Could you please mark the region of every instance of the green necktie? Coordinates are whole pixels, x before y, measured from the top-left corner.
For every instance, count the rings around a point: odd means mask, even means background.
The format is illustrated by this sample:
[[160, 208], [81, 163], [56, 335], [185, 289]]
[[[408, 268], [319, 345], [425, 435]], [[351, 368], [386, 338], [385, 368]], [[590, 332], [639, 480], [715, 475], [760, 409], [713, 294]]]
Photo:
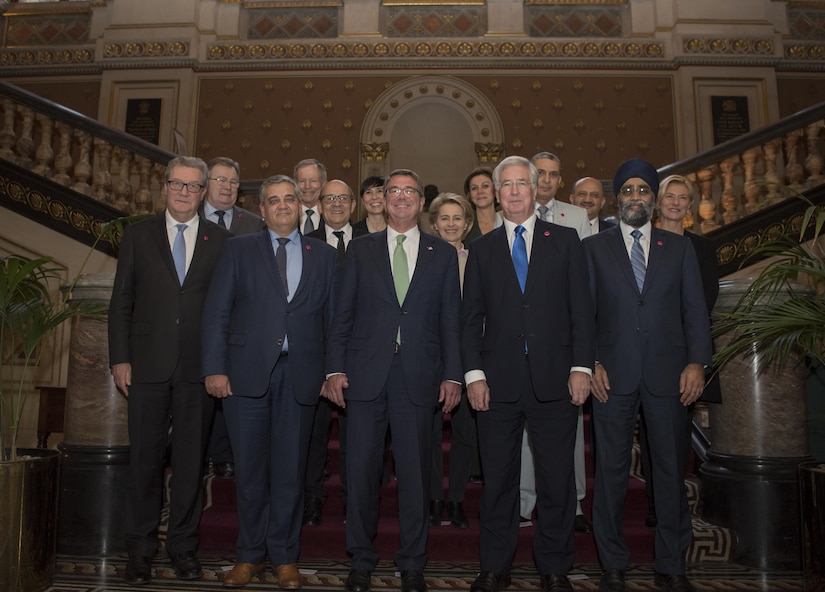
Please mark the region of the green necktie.
[[[409, 286], [409, 270], [407, 256], [402, 243], [408, 238], [403, 234], [399, 234], [396, 238], [397, 243], [394, 250], [393, 257], [393, 275], [394, 285], [399, 304], [403, 305]], [[397, 337], [397, 342], [401, 344], [400, 331], [400, 325]]]

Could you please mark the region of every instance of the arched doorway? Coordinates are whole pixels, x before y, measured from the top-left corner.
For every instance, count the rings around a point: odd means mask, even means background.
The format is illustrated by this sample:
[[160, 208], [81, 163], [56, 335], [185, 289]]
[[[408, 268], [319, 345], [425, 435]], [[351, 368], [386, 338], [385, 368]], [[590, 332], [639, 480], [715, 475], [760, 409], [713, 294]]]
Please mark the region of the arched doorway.
[[503, 156], [503, 133], [501, 123], [495, 108], [477, 88], [461, 80], [446, 76], [422, 76], [409, 78], [390, 87], [376, 99], [365, 119], [361, 134], [361, 149], [360, 178], [372, 175], [384, 175], [396, 168], [409, 168], [420, 174], [425, 183], [437, 185], [441, 191], [451, 191], [462, 194], [464, 177], [477, 166], [494, 166]]

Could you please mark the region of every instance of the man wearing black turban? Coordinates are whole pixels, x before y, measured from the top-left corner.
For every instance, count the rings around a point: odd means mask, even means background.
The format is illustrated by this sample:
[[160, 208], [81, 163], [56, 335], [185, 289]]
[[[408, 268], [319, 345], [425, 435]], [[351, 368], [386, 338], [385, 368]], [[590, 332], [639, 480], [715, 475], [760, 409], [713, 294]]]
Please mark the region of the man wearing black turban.
[[584, 239], [597, 318], [598, 350], [592, 385], [594, 400], [592, 416], [596, 450], [593, 525], [597, 547], [604, 572], [600, 582], [600, 592], [624, 592], [624, 575], [631, 554], [622, 535], [623, 509], [627, 485], [634, 428], [639, 410], [643, 409], [651, 452], [656, 512], [660, 522], [655, 535], [655, 584], [663, 591], [690, 592], [694, 589], [684, 574], [686, 555], [693, 534], [683, 478], [687, 458], [686, 437], [688, 406], [701, 395], [705, 380], [704, 369], [711, 364], [711, 341], [708, 318], [696, 256], [689, 239], [652, 227], [650, 220], [659, 184], [657, 170], [649, 163], [636, 157], [619, 166], [612, 183], [619, 205], [620, 225]]

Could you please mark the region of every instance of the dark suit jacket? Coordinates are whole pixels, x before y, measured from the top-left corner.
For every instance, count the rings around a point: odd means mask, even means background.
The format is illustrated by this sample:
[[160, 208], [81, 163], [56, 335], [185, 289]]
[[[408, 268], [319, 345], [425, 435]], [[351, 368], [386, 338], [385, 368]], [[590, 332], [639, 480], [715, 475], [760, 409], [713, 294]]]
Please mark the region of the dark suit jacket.
[[[258, 232], [264, 229], [264, 222], [260, 215], [257, 215], [245, 209], [233, 205], [232, 212], [232, 219], [229, 231], [234, 235], [248, 234]], [[204, 205], [202, 203], [199, 209], [199, 214], [204, 218]]]
[[708, 314], [711, 314], [716, 302], [719, 291], [718, 269], [717, 264], [716, 250], [711, 240], [705, 236], [686, 231], [685, 234], [689, 239], [695, 250], [697, 257]]
[[263, 231], [255, 234], [236, 237], [228, 241], [221, 254], [206, 302], [206, 310], [211, 312], [203, 317], [203, 375], [228, 374], [234, 396], [262, 397], [269, 387], [271, 373], [280, 355], [284, 337], [288, 336], [291, 381], [295, 398], [299, 403], [311, 405], [316, 403], [324, 377], [325, 339], [331, 315], [331, 294], [336, 266], [336, 251], [328, 245], [312, 238], [302, 237], [303, 265], [301, 279], [291, 301], [287, 302], [277, 267], [269, 231]]
[[711, 364], [711, 342], [709, 321], [695, 252], [687, 238], [653, 227], [644, 287], [642, 293], [638, 291], [620, 227], [615, 227], [586, 238], [583, 242], [588, 258], [591, 285], [595, 304], [598, 336], [598, 359], [608, 373], [612, 393], [625, 394], [636, 392], [643, 379], [651, 393], [679, 397], [679, 378], [687, 363]]
[[610, 228], [616, 227], [616, 223], [609, 221], [605, 219], [599, 219], [599, 227], [598, 232], [602, 232]]
[[[351, 225], [352, 231], [352, 237], [353, 239], [357, 237], [362, 236], [369, 234], [368, 230], [366, 228], [366, 223], [362, 226]], [[326, 242], [327, 239], [326, 234], [326, 230], [325, 226], [320, 228], [319, 228], [306, 236], [317, 239]]]
[[522, 391], [512, 371], [523, 363], [525, 334], [529, 348], [530, 370], [537, 397], [541, 400], [557, 400], [569, 397], [567, 383], [572, 365], [593, 368], [596, 352], [594, 315], [583, 248], [574, 229], [536, 220], [525, 291], [521, 292], [513, 264], [504, 226], [499, 227], [475, 240], [470, 251], [464, 277], [464, 298], [462, 302], [462, 360], [465, 371], [480, 369], [485, 371], [492, 401], [507, 402], [517, 400]]
[[165, 213], [126, 227], [122, 238], [116, 275], [110, 304], [108, 328], [110, 365], [129, 362], [132, 367], [132, 381], [140, 383], [157, 383], [169, 381], [179, 363], [186, 381], [201, 382], [201, 321], [203, 305], [216, 261], [225, 240], [232, 234], [201, 217], [193, 257], [183, 285], [179, 284], [166, 231]]
[[436, 405], [440, 383], [446, 380], [463, 382], [459, 350], [459, 319], [460, 295], [458, 265], [455, 248], [438, 237], [421, 233], [416, 267], [403, 306], [398, 304], [391, 271], [386, 230], [357, 238], [350, 242], [336, 293], [336, 313], [328, 344], [327, 373], [345, 372], [350, 386], [345, 392], [345, 399], [369, 402], [378, 397], [386, 382], [394, 356], [393, 347], [400, 320], [404, 370], [410, 399], [417, 405]]

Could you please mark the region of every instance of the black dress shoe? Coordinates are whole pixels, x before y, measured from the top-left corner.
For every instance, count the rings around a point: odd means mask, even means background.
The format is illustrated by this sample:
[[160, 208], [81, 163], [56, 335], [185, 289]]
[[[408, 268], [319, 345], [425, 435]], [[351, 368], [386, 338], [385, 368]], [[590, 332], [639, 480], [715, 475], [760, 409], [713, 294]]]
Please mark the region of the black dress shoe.
[[579, 514], [575, 516], [574, 523], [574, 528], [575, 532], [586, 534], [592, 534], [593, 530], [591, 524], [584, 515]]
[[409, 570], [405, 571], [401, 571], [401, 592], [427, 592], [427, 585], [422, 572], [415, 570]]
[[603, 573], [600, 579], [599, 588], [599, 592], [625, 592], [626, 588], [625, 583], [625, 574], [624, 570], [616, 569], [610, 569]]
[[127, 584], [134, 585], [145, 585], [150, 583], [151, 579], [151, 567], [150, 558], [145, 556], [129, 555], [124, 575], [124, 580]]
[[311, 497], [306, 500], [305, 505], [303, 519], [303, 524], [307, 526], [319, 526], [321, 523], [321, 513], [323, 502], [320, 498]]
[[450, 524], [454, 527], [459, 528], [469, 528], [469, 523], [464, 513], [462, 502], [457, 502], [447, 501], [446, 507], [448, 516], [450, 520]]
[[655, 571], [654, 581], [655, 585], [665, 592], [695, 592], [695, 589], [684, 574], [663, 574]]
[[173, 567], [178, 579], [183, 580], [192, 580], [199, 579], [202, 575], [202, 568], [199, 560], [193, 551], [186, 551], [170, 557]]
[[470, 588], [470, 592], [498, 592], [508, 587], [511, 583], [511, 578], [510, 574], [498, 574], [488, 571], [482, 571], [473, 582]]
[[541, 576], [541, 588], [542, 592], [573, 592], [573, 587], [566, 575], [556, 574], [546, 574]]
[[657, 518], [656, 514], [655, 507], [649, 506], [648, 512], [645, 519], [645, 525], [647, 529], [651, 530], [655, 530], [657, 526]]
[[370, 592], [370, 586], [371, 572], [366, 570], [351, 570], [345, 582], [345, 590], [348, 592]]
[[224, 479], [229, 479], [235, 477], [235, 470], [233, 462], [219, 462], [214, 464], [214, 470], [216, 477]]
[[444, 509], [444, 504], [443, 500], [431, 500], [429, 508], [429, 522], [431, 526], [439, 526], [441, 523], [441, 517], [443, 513]]

